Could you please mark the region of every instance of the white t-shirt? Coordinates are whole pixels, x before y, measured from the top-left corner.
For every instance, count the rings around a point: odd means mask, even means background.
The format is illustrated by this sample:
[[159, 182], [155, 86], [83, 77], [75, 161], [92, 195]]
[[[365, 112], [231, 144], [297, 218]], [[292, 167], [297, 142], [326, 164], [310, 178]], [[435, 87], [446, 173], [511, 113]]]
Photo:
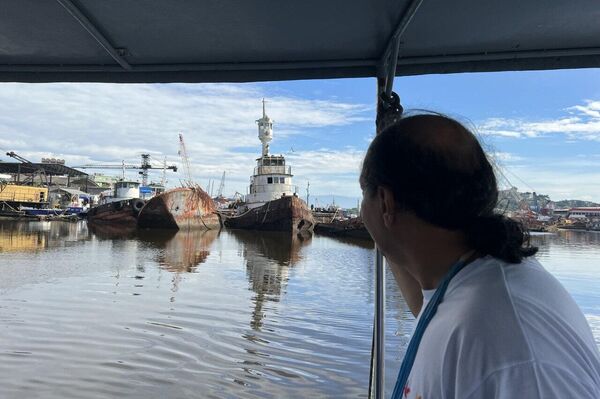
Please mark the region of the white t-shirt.
[[[526, 258], [521, 264], [509, 264], [489, 256], [474, 261], [458, 273], [450, 283], [444, 298], [424, 334], [402, 397], [414, 399], [492, 399], [583, 398], [600, 399], [600, 355], [589, 326], [581, 311], [561, 284], [533, 258]], [[432, 292], [424, 292], [425, 302], [431, 297]]]

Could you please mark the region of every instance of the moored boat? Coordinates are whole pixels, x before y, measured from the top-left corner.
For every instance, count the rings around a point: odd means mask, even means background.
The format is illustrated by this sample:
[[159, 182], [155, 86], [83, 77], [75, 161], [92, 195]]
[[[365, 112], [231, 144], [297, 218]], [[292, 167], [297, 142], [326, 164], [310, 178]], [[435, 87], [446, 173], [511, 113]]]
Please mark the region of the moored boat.
[[323, 223], [331, 223], [336, 220], [340, 217], [342, 213], [340, 208], [334, 205], [331, 205], [326, 208], [312, 208], [311, 211], [316, 224]]
[[150, 199], [141, 210], [138, 217], [138, 227], [143, 228], [184, 229], [220, 229], [220, 221], [216, 211], [216, 207], [211, 197], [200, 186], [193, 186], [191, 187], [182, 187], [169, 190]]
[[372, 239], [361, 218], [357, 218], [342, 220], [336, 220], [329, 223], [318, 223], [315, 227], [315, 233], [337, 237], [347, 237], [371, 240]]
[[249, 209], [245, 212], [237, 216], [231, 217], [224, 217], [224, 225], [229, 228], [277, 231], [289, 231], [295, 233], [312, 230], [314, 226], [311, 212], [303, 201], [295, 195], [290, 196], [285, 196], [276, 200], [268, 201], [264, 205]]
[[286, 165], [286, 161], [283, 155], [269, 155], [269, 144], [272, 139], [273, 120], [266, 115], [265, 104], [263, 99], [263, 115], [261, 119], [257, 120], [259, 132], [258, 137], [262, 144], [262, 156], [257, 159], [257, 164], [252, 175], [248, 193], [245, 197], [245, 202], [238, 206], [236, 215], [232, 216], [221, 214], [225, 226], [231, 228], [261, 230], [288, 231], [295, 233], [306, 231], [312, 231], [314, 227], [314, 219], [312, 213], [305, 202], [296, 195], [292, 181], [291, 167]]
[[89, 223], [99, 223], [120, 224], [134, 226], [137, 224], [137, 218], [139, 213], [144, 205], [145, 201], [139, 198], [139, 183], [130, 181], [120, 181], [115, 183], [114, 195], [106, 199], [100, 204], [94, 207], [90, 208], [87, 214], [87, 219]]

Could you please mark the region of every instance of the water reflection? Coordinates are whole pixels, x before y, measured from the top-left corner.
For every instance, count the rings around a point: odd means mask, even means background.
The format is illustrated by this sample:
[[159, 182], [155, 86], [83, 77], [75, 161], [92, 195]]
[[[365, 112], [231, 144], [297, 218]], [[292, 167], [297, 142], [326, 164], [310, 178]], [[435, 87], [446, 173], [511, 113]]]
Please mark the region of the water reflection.
[[138, 237], [141, 241], [160, 249], [158, 256], [156, 258], [158, 265], [165, 270], [174, 273], [191, 273], [196, 271], [197, 266], [206, 261], [210, 253], [210, 249], [212, 244], [219, 235], [219, 231], [215, 230], [190, 230], [173, 232], [173, 230], [143, 230], [138, 232]]
[[47, 221], [22, 221], [0, 220], [0, 252], [33, 252], [55, 247], [60, 247], [68, 245], [74, 242], [80, 241], [88, 239], [88, 232], [85, 222]]
[[240, 246], [239, 250], [245, 261], [246, 272], [251, 288], [256, 294], [253, 299], [254, 305], [250, 325], [254, 330], [258, 330], [262, 327], [265, 314], [263, 307], [266, 301], [278, 302], [289, 279], [289, 267], [294, 265], [301, 260], [301, 248], [309, 244], [312, 238], [310, 232], [301, 235], [285, 234], [278, 232], [264, 232], [260, 233], [242, 230], [231, 230], [230, 232], [238, 241]]
[[321, 235], [322, 236], [346, 244], [366, 249], [372, 249], [376, 246], [372, 240], [363, 238], [351, 237], [335, 236]]
[[[209, 232], [133, 231], [111, 227], [59, 222], [0, 223], [0, 331], [0, 398], [42, 397], [51, 399], [82, 397], [91, 398], [233, 397], [246, 399], [272, 397], [365, 397], [368, 383], [373, 303], [373, 252], [368, 245], [322, 237], [296, 237], [279, 233], [236, 231]], [[600, 268], [600, 234], [568, 231], [553, 235], [534, 237], [542, 263], [566, 285], [586, 314], [600, 346]], [[386, 380], [393, 382], [400, 360], [404, 336], [414, 319], [405, 320], [402, 313], [406, 308], [391, 276], [388, 272], [387, 301], [388, 306]]]
[[531, 236], [531, 240], [532, 244], [538, 246], [543, 250], [556, 245], [563, 245], [568, 244], [571, 249], [573, 248], [600, 249], [600, 232], [591, 232], [571, 230], [562, 230], [556, 233], [533, 233]]
[[137, 235], [137, 230], [136, 226], [124, 225], [117, 224], [95, 223], [87, 223], [90, 233], [99, 238], [102, 239], [112, 240], [133, 238]]

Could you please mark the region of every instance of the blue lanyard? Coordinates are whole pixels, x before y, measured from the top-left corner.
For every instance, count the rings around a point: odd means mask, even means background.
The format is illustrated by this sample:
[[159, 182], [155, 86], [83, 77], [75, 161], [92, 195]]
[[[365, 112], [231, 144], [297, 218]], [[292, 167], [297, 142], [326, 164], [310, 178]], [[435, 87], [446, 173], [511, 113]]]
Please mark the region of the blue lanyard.
[[392, 395], [392, 399], [401, 399], [408, 378], [414, 363], [420, 342], [428, 325], [434, 316], [439, 305], [442, 301], [447, 288], [450, 282], [455, 275], [466, 266], [470, 262], [461, 259], [452, 266], [440, 284], [423, 312], [408, 346], [407, 350], [401, 365], [400, 369]]

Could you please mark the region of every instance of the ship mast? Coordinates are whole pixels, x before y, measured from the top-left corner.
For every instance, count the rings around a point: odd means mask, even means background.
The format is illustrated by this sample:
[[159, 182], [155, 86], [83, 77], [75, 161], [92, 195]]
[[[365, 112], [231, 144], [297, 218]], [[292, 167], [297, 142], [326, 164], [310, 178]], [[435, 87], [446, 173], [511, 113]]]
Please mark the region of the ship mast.
[[266, 101], [263, 97], [263, 115], [261, 119], [256, 120], [258, 127], [258, 137], [262, 144], [262, 156], [264, 157], [269, 155], [269, 144], [272, 140], [272, 136], [273, 120], [266, 115], [266, 110], [265, 105]]

